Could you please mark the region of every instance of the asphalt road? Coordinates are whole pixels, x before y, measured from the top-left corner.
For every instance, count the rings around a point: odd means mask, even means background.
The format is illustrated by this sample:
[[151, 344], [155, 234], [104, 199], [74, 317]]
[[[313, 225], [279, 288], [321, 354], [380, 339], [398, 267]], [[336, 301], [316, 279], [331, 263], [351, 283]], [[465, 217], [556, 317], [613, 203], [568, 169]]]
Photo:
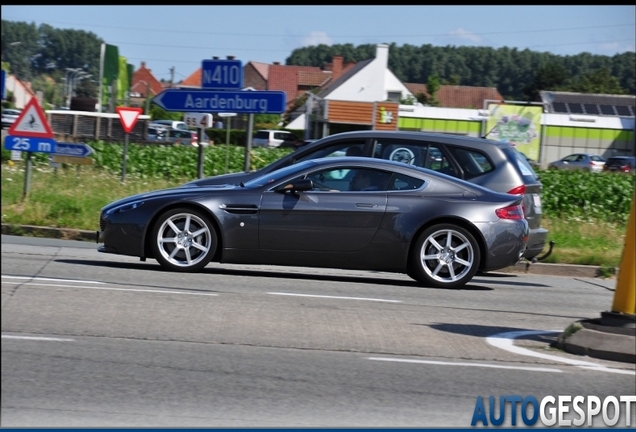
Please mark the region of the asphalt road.
[[[498, 273], [477, 277], [461, 291], [420, 287], [406, 276], [385, 273], [299, 268], [211, 264], [199, 274], [180, 274], [161, 271], [155, 261], [97, 253], [95, 243], [2, 236], [2, 395], [0, 427], [470, 427], [478, 396], [531, 395], [539, 399], [549, 395], [636, 395], [635, 365], [570, 355], [549, 347], [559, 333], [575, 320], [594, 317], [611, 306], [615, 280]], [[631, 410], [631, 425], [636, 424], [636, 408]], [[623, 411], [618, 426], [626, 425]]]

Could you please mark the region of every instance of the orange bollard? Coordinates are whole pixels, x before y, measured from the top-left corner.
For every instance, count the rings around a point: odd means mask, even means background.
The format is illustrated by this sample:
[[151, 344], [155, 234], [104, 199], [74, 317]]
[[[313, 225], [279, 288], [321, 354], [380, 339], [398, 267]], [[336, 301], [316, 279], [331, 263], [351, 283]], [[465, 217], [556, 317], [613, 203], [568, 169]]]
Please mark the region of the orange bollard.
[[636, 314], [636, 255], [635, 251], [636, 247], [635, 231], [636, 220], [635, 211], [636, 191], [632, 200], [630, 215], [628, 221], [625, 243], [619, 271], [617, 278], [617, 283], [612, 308], [612, 312], [617, 313], [629, 314], [633, 316]]

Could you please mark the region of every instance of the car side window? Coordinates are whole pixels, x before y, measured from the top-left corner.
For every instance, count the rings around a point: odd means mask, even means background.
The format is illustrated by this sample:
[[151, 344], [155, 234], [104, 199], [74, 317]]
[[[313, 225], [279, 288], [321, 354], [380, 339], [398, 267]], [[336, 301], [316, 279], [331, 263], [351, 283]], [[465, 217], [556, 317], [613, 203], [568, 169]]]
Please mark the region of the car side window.
[[486, 156], [486, 155], [478, 151], [459, 147], [449, 149], [463, 171], [465, 179], [470, 179], [492, 171], [494, 170], [494, 165]]
[[389, 183], [388, 190], [393, 191], [406, 190], [410, 190], [419, 189], [424, 184], [424, 180], [416, 178], [402, 174], [395, 174]]
[[378, 140], [375, 146], [375, 157], [401, 162], [429, 169], [457, 177], [457, 173], [450, 160], [441, 146], [423, 141], [383, 140]]
[[302, 156], [294, 161], [294, 163], [306, 160], [327, 157], [346, 156], [349, 148], [353, 146], [359, 147], [360, 149], [364, 148], [365, 140], [343, 140], [332, 143], [324, 147], [319, 148]]

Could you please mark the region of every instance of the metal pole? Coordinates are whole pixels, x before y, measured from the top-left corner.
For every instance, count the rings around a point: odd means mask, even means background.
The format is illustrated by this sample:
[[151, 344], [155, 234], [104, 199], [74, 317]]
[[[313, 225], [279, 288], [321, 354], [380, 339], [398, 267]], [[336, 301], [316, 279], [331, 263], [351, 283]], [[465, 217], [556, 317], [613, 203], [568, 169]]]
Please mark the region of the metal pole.
[[199, 179], [203, 178], [203, 164], [204, 156], [202, 138], [204, 128], [198, 128], [197, 140], [198, 144], [198, 177]]
[[230, 136], [230, 129], [231, 117], [227, 117], [226, 134], [226, 148], [225, 169], [225, 173], [228, 173], [229, 165], [229, 156]]
[[25, 200], [29, 192], [30, 188], [31, 179], [32, 163], [32, 154], [31, 152], [27, 152], [26, 159], [25, 174], [24, 185], [23, 196], [23, 200]]
[[245, 150], [245, 156], [244, 171], [249, 173], [250, 169], [250, 154], [252, 146], [252, 133], [254, 122], [254, 114], [250, 112], [248, 119], [247, 140]]
[[125, 135], [123, 151], [122, 170], [122, 177], [121, 181], [123, 182], [125, 181], [126, 173], [126, 168], [127, 152], [129, 135], [127, 132]]

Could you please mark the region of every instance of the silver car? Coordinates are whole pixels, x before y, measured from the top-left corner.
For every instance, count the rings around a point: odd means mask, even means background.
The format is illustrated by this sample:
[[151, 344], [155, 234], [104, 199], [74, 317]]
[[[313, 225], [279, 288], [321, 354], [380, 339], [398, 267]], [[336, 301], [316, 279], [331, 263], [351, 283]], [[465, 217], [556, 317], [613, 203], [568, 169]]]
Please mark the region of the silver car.
[[548, 169], [578, 170], [582, 170], [597, 173], [603, 171], [603, 167], [605, 164], [605, 159], [599, 155], [587, 153], [576, 153], [567, 156], [561, 159], [548, 164]]
[[347, 155], [358, 155], [389, 160], [429, 169], [487, 187], [493, 190], [522, 196], [525, 217], [530, 227], [528, 245], [523, 257], [531, 261], [538, 257], [546, 245], [548, 232], [541, 224], [542, 214], [542, 204], [541, 200], [542, 186], [537, 175], [523, 154], [515, 149], [511, 144], [480, 138], [447, 134], [404, 131], [383, 131], [373, 130], [340, 133], [325, 137], [305, 146], [257, 171], [229, 174], [196, 180], [187, 184], [191, 186], [203, 186], [245, 182], [260, 175], [309, 159]]

